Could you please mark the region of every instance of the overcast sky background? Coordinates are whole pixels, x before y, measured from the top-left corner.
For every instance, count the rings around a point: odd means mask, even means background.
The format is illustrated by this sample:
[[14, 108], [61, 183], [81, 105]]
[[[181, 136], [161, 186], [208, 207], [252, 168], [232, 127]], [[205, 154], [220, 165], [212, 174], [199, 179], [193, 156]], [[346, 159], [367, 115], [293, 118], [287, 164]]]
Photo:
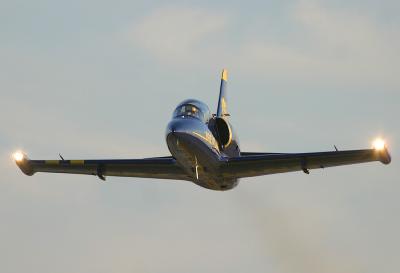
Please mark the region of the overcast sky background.
[[[399, 273], [400, 187], [399, 179], [400, 103], [400, 2], [396, 0], [374, 1], [167, 1], [52, 1], [0, 0], [0, 271], [6, 273], [34, 273], [185, 272], [374, 273]], [[299, 173], [244, 179], [236, 189], [226, 192], [213, 192], [187, 182], [126, 178], [109, 178], [106, 183], [90, 176], [39, 174], [32, 177], [24, 176], [9, 157], [15, 149], [24, 149], [32, 159], [55, 159], [61, 152], [65, 158], [138, 158], [169, 154], [164, 140], [164, 130], [174, 108], [182, 100], [192, 97], [205, 101], [215, 111], [217, 102], [220, 73], [223, 66], [229, 69], [229, 112], [244, 151], [298, 152], [332, 150], [335, 144], [341, 149], [369, 148], [373, 139], [381, 135], [388, 139], [394, 162], [388, 166], [377, 163], [313, 171], [309, 176]]]

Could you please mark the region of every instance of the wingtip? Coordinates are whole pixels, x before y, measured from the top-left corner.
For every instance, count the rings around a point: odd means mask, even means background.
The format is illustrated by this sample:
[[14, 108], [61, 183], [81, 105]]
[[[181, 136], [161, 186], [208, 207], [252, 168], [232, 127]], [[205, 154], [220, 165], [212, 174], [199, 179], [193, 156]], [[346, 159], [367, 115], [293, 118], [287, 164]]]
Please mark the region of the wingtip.
[[390, 164], [392, 160], [392, 159], [389, 151], [386, 146], [385, 148], [377, 152], [379, 152], [379, 158], [380, 162], [386, 165], [389, 165]]
[[390, 164], [391, 162], [391, 157], [390, 153], [388, 149], [387, 143], [384, 138], [380, 137], [379, 137], [375, 139], [372, 144], [374, 150], [378, 157], [379, 161], [386, 165]]
[[392, 162], [392, 158], [390, 154], [388, 149], [386, 148], [381, 154], [381, 162], [386, 165], [388, 165]]
[[32, 176], [34, 173], [31, 163], [29, 159], [25, 153], [20, 151], [17, 151], [12, 155], [13, 159], [16, 164], [25, 175]]

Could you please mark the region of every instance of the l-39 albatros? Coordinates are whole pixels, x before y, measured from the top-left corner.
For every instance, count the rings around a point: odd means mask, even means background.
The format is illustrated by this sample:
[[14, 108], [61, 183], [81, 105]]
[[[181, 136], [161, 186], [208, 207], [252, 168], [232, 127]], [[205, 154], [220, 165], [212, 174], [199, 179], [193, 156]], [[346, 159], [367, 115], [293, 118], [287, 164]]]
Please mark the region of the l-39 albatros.
[[227, 71], [223, 70], [221, 80], [219, 100], [216, 114], [211, 115], [208, 106], [202, 102], [192, 99], [186, 100], [179, 104], [173, 113], [173, 117], [166, 128], [166, 140], [171, 156], [140, 159], [82, 160], [50, 160], [31, 160], [21, 151], [14, 153], [14, 160], [23, 173], [30, 176], [37, 172], [82, 174], [94, 175], [105, 181], [106, 176], [133, 177], [167, 179], [190, 181], [202, 187], [213, 190], [228, 190], [233, 188], [237, 185], [240, 178], [299, 171], [309, 174], [309, 170], [345, 165], [379, 161], [387, 165], [392, 161], [386, 145], [384, 141], [380, 139], [376, 140], [372, 149], [339, 151], [335, 147], [335, 151], [308, 153], [278, 153], [244, 152], [240, 150], [238, 140], [230, 123], [226, 97]]

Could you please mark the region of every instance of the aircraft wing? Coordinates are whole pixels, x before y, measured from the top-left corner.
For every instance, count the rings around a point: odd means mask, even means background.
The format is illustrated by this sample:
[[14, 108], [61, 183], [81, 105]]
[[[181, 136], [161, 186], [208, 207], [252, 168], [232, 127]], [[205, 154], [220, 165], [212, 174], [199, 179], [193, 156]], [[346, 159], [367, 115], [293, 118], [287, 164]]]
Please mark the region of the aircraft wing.
[[188, 177], [172, 157], [163, 157], [140, 159], [122, 159], [100, 160], [30, 160], [24, 155], [19, 158], [16, 158], [16, 163], [23, 172], [27, 175], [32, 175], [38, 172], [55, 173], [83, 174], [90, 175], [95, 175], [104, 180], [106, 176], [134, 177], [166, 179], [183, 180], [188, 180]]
[[342, 151], [307, 153], [296, 153], [292, 154], [282, 153], [242, 153], [242, 156], [228, 159], [225, 165], [222, 167], [224, 175], [239, 178], [297, 171], [303, 171], [307, 174], [310, 169], [318, 169], [337, 166], [363, 163], [375, 161], [379, 161], [385, 164], [389, 164], [391, 160], [390, 154], [386, 148], [379, 150], [375, 149], [359, 150]]

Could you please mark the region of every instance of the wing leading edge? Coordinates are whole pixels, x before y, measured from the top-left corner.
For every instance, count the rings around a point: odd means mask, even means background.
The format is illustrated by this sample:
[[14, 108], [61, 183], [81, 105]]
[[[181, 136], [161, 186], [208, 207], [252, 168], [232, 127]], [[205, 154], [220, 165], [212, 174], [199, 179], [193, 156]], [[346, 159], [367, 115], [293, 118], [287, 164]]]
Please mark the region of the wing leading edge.
[[100, 160], [30, 160], [24, 155], [21, 159], [16, 162], [20, 169], [27, 175], [32, 175], [38, 172], [78, 174], [95, 175], [104, 180], [104, 176], [135, 177], [181, 180], [188, 180], [187, 174], [183, 171], [172, 157], [166, 157], [139, 159], [122, 159]]
[[[227, 159], [222, 162], [220, 169], [224, 177], [241, 178], [272, 174], [299, 171], [303, 171], [307, 173], [311, 169], [316, 169], [378, 161], [388, 165], [391, 161], [391, 157], [386, 147], [381, 150], [374, 149], [341, 151], [309, 153], [242, 153], [242, 156]], [[61, 173], [95, 175], [102, 179], [106, 176], [133, 177], [162, 179], [183, 180], [192, 181], [192, 177], [188, 176], [172, 157], [161, 157], [141, 159], [78, 160], [31, 160], [25, 155], [20, 155], [16, 162], [23, 173], [30, 176], [38, 172], [53, 173]]]
[[315, 169], [355, 164], [379, 161], [385, 164], [389, 164], [391, 160], [390, 154], [386, 148], [380, 150], [374, 149], [327, 152], [309, 153], [299, 153], [295, 154], [277, 153], [274, 154], [270, 153], [245, 153], [240, 157], [232, 158], [228, 159], [227, 163], [223, 167], [224, 175], [239, 178], [249, 177], [272, 174], [299, 171], [303, 171], [307, 174], [310, 169]]

